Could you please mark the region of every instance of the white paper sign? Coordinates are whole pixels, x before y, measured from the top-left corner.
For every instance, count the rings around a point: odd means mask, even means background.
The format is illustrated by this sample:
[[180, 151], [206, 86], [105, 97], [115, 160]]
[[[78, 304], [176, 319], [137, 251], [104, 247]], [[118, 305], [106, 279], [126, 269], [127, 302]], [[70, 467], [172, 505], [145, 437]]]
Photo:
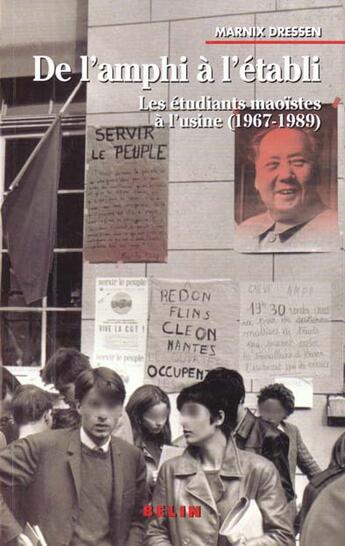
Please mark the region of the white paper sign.
[[217, 366], [236, 368], [238, 361], [238, 285], [230, 280], [189, 280], [151, 279], [150, 292], [150, 311], [147, 358], [145, 372], [145, 382], [157, 384], [168, 393], [177, 392], [182, 388], [205, 378], [209, 370]]
[[293, 392], [295, 399], [295, 408], [313, 408], [313, 378], [281, 377], [275, 377], [275, 383], [282, 383], [289, 389]]
[[147, 299], [148, 289], [147, 278], [96, 278], [96, 308], [94, 362], [96, 366], [106, 366], [112, 368], [122, 376], [128, 392], [132, 392], [136, 388], [143, 384], [143, 378], [146, 349], [147, 317]]
[[303, 282], [265, 282], [249, 283], [240, 283], [240, 368], [243, 373], [253, 376], [282, 375], [322, 376], [330, 375], [331, 363], [331, 287], [330, 283]]

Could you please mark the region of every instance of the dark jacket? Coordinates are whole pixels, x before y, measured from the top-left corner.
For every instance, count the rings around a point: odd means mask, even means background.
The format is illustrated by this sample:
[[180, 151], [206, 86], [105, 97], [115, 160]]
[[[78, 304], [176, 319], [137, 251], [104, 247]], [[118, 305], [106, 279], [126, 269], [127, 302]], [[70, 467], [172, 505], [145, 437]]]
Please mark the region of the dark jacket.
[[234, 433], [235, 440], [238, 447], [247, 451], [261, 455], [272, 462], [278, 470], [286, 497], [288, 501], [292, 500], [295, 496], [294, 488], [292, 482], [290, 474], [289, 455], [289, 440], [287, 436], [269, 423], [256, 416], [247, 408], [244, 418], [239, 424]]
[[257, 448], [261, 445], [261, 435], [260, 431], [257, 426], [257, 417], [247, 408], [246, 408], [244, 417], [238, 424], [233, 434], [236, 441], [236, 446], [244, 450], [250, 440], [251, 444]]
[[[22, 524], [27, 520], [32, 524], [38, 524], [49, 546], [64, 546], [69, 544], [73, 535], [79, 509], [81, 448], [80, 433], [79, 429], [70, 430], [66, 429], [34, 434], [13, 443], [0, 453], [0, 485], [7, 487], [22, 487], [20, 505], [24, 507], [25, 512], [22, 516]], [[113, 465], [113, 495], [111, 507], [111, 538], [114, 546], [141, 546], [144, 532], [142, 506], [146, 501], [146, 470], [142, 454], [138, 449], [119, 439], [112, 437], [110, 446]], [[0, 494], [0, 516], [1, 544], [5, 544], [22, 532], [22, 527], [10, 511]]]
[[[171, 459], [162, 465], [155, 490], [152, 503], [153, 507], [172, 505], [177, 509], [181, 506], [201, 506], [201, 518], [175, 517], [151, 517], [148, 526], [146, 541], [147, 546], [192, 546], [217, 545], [220, 521], [216, 504], [211, 494], [207, 479], [193, 449], [187, 448], [181, 456]], [[231, 510], [241, 497], [255, 498], [263, 515], [265, 536], [250, 542], [251, 546], [289, 546], [293, 544], [293, 533], [287, 513], [286, 501], [277, 471], [271, 463], [260, 456], [237, 449], [231, 438], [228, 443], [220, 475], [222, 486]]]
[[302, 529], [303, 525], [307, 515], [313, 503], [318, 496], [322, 490], [335, 480], [345, 473], [345, 468], [334, 466], [335, 467], [330, 467], [313, 477], [310, 482], [307, 486], [304, 491], [302, 505], [299, 515], [299, 524]]
[[345, 528], [345, 520], [344, 516], [345, 512], [345, 476], [341, 476], [328, 485], [320, 494], [313, 504], [309, 512], [302, 530], [301, 539], [301, 546], [344, 546]]
[[291, 479], [293, 486], [295, 482], [296, 468], [297, 467], [310, 479], [321, 471], [321, 469], [310, 453], [303, 441], [299, 430], [295, 424], [283, 422], [282, 425], [285, 432], [289, 439], [289, 451], [288, 455]]

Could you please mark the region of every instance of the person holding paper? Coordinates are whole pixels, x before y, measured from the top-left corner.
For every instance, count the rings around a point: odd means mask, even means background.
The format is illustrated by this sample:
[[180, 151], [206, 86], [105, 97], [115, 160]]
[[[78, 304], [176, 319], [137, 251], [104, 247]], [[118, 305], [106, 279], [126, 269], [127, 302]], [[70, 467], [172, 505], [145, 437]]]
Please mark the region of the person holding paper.
[[221, 381], [226, 398], [233, 404], [234, 393], [237, 393], [239, 404], [238, 402], [237, 423], [233, 433], [237, 447], [263, 456], [272, 462], [276, 467], [279, 473], [285, 494], [288, 501], [292, 500], [295, 496], [294, 489], [291, 482], [288, 457], [285, 439], [277, 428], [270, 423], [253, 414], [249, 409], [244, 407], [245, 395], [245, 390], [243, 378], [238, 371], [221, 367], [217, 367], [209, 371], [205, 379], [206, 382], [216, 379]]
[[[12, 401], [12, 410], [14, 421], [19, 431], [19, 438], [23, 438], [29, 435], [49, 430], [52, 426], [52, 417], [51, 413], [53, 404], [51, 394], [40, 388], [34, 385], [27, 384], [18, 386], [15, 391]], [[19, 517], [23, 507], [22, 502], [23, 490], [20, 488], [3, 487], [2, 492], [7, 504], [15, 515]]]
[[[292, 527], [287, 513], [285, 497], [278, 474], [273, 464], [260, 456], [237, 449], [231, 434], [237, 420], [238, 399], [235, 391], [230, 401], [225, 399], [223, 383], [216, 380], [195, 384], [182, 390], [177, 399], [177, 406], [181, 414], [181, 422], [188, 447], [181, 456], [171, 459], [162, 465], [152, 500], [152, 513], [150, 517], [146, 537], [146, 546], [180, 546], [184, 545], [197, 546], [222, 546], [227, 544], [254, 546], [290, 546], [294, 543]], [[234, 536], [230, 539], [219, 535], [222, 523], [243, 498], [252, 499], [259, 509], [261, 522], [254, 522], [263, 529], [258, 536], [249, 538], [253, 529], [249, 528], [239, 536]], [[191, 507], [195, 509], [199, 507], [200, 517], [188, 517], [188, 511]], [[173, 517], [168, 517], [168, 506], [173, 506], [177, 515]], [[187, 516], [180, 517], [181, 507], [187, 509]]]
[[82, 419], [79, 428], [56, 430], [30, 435], [13, 443], [0, 453], [0, 486], [22, 488], [20, 519], [16, 520], [0, 496], [0, 518], [1, 544], [12, 543], [25, 546], [31, 543], [23, 532], [26, 522], [33, 526], [38, 525], [49, 546], [141, 546], [144, 538], [143, 506], [146, 501], [146, 469], [142, 453], [137, 448], [118, 438], [111, 436], [121, 412], [125, 394], [124, 384], [117, 373], [104, 367], [82, 371], [75, 383], [76, 407]]
[[156, 480], [158, 468], [163, 446], [171, 444], [171, 433], [169, 420], [170, 412], [170, 402], [168, 397], [164, 391], [157, 386], [153, 385], [143, 385], [134, 391], [129, 400], [126, 407], [126, 411], [130, 419], [133, 432], [135, 445], [142, 450], [145, 459], [147, 471], [147, 480], [151, 497]]

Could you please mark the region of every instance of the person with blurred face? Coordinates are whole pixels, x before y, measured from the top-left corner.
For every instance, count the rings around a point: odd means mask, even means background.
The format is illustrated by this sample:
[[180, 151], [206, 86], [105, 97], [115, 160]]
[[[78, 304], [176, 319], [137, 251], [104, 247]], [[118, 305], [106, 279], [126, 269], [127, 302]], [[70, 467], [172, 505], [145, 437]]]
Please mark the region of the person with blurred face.
[[[238, 397], [235, 392], [231, 402], [224, 399], [221, 382], [215, 380], [196, 384], [182, 390], [177, 399], [177, 403], [187, 447], [183, 454], [164, 462], [160, 470], [152, 501], [153, 513], [149, 520], [146, 538], [146, 546], [179, 546], [183, 544], [225, 546], [229, 544], [226, 537], [219, 535], [220, 528], [226, 516], [234, 507], [241, 496], [256, 500], [263, 517], [264, 536], [247, 543], [253, 545], [293, 545], [292, 528], [287, 514], [286, 501], [278, 473], [273, 465], [261, 456], [237, 449], [231, 434], [236, 423], [238, 407]], [[181, 507], [199, 506], [201, 511], [200, 518], [186, 517], [168, 517], [167, 513], [155, 512], [155, 506], [174, 506], [176, 511]], [[244, 537], [240, 535], [233, 545], [238, 546], [247, 544]]]
[[135, 390], [127, 403], [126, 410], [131, 422], [134, 438], [134, 443], [138, 448], [142, 450], [145, 460], [147, 469], [147, 479], [151, 497], [157, 476], [157, 472], [163, 445], [171, 445], [171, 433], [169, 420], [170, 412], [170, 404], [169, 399], [165, 392], [157, 386], [153, 385], [144, 385]]
[[[280, 431], [282, 436], [286, 439], [287, 453], [291, 483], [293, 488], [295, 488], [295, 480], [297, 467], [310, 479], [321, 471], [319, 466], [310, 453], [302, 438], [299, 430], [296, 425], [286, 422], [287, 417], [292, 414], [295, 408], [295, 400], [292, 391], [280, 383], [275, 383], [267, 386], [262, 389], [258, 396], [258, 408], [261, 418], [269, 423]], [[289, 504], [289, 509], [291, 516], [294, 522], [297, 512], [295, 496]]]
[[[46, 384], [52, 384], [60, 394], [61, 398], [58, 405], [53, 408], [53, 429], [75, 427], [79, 425], [80, 417], [76, 409], [75, 390], [75, 383], [80, 373], [86, 370], [91, 370], [91, 365], [88, 356], [84, 354], [72, 347], [61, 347], [49, 358], [41, 372], [42, 381]], [[130, 443], [133, 443], [133, 437], [129, 419], [127, 414], [124, 410], [118, 420], [113, 434], [118, 437]]]
[[326, 206], [322, 201], [318, 192], [319, 178], [319, 171], [317, 161], [318, 150], [315, 136], [305, 130], [292, 128], [275, 128], [259, 134], [253, 146], [255, 161], [255, 188], [267, 210], [265, 213], [247, 219], [238, 226], [238, 236], [243, 238], [243, 242], [253, 246], [252, 250], [277, 251], [286, 251], [290, 249], [303, 249], [303, 246], [319, 249], [316, 243], [320, 243], [324, 247], [329, 243], [333, 245], [337, 242], [338, 233], [337, 214]]
[[20, 546], [31, 546], [31, 542], [23, 533], [22, 529], [26, 522], [39, 526], [49, 546], [60, 546], [64, 544], [71, 546], [141, 546], [144, 538], [143, 507], [146, 500], [146, 475], [145, 462], [139, 449], [116, 437], [112, 433], [121, 414], [125, 395], [125, 390], [122, 380], [114, 371], [104, 367], [86, 370], [79, 375], [75, 383], [76, 408], [80, 415], [80, 426], [75, 429], [54, 430], [31, 435], [14, 443], [0, 453], [0, 485], [7, 487], [22, 487], [21, 503], [22, 513], [15, 519], [0, 496], [1, 545], [11, 541]]

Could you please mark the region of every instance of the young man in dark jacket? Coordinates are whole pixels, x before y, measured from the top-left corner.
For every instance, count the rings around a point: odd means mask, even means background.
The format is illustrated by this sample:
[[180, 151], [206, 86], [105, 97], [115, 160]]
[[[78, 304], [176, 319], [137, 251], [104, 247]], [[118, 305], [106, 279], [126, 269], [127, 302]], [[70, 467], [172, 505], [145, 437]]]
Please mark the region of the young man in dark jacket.
[[142, 546], [144, 529], [142, 512], [146, 499], [146, 474], [145, 463], [140, 451], [126, 442], [112, 436], [112, 432], [121, 413], [126, 391], [121, 378], [113, 371], [104, 367], [83, 371], [78, 377], [75, 384], [75, 395], [77, 402], [77, 409], [81, 417], [79, 428], [50, 431], [32, 435], [13, 443], [0, 453], [0, 485], [8, 487], [22, 487], [20, 504], [22, 511], [16, 520], [0, 496], [0, 516], [1, 544], [11, 543], [22, 546], [31, 546], [31, 541], [22, 533], [26, 522], [39, 526], [49, 546]]

